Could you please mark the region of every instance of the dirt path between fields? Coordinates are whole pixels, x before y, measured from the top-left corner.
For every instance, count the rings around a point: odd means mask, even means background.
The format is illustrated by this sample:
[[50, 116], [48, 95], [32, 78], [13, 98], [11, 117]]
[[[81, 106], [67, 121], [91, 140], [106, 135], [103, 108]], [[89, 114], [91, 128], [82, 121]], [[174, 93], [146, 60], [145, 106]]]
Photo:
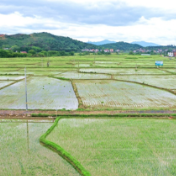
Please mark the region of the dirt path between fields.
[[[106, 110], [98, 111], [56, 111], [49, 111], [43, 110], [45, 111], [39, 110], [35, 110], [27, 111], [27, 112], [24, 110], [0, 110], [0, 119], [8, 118], [9, 119], [17, 119], [15, 118], [24, 119], [32, 119], [35, 117], [31, 117], [33, 113], [34, 114], [48, 114], [49, 116], [70, 115], [83, 115], [81, 114], [88, 115], [105, 114], [109, 115], [122, 114], [141, 114], [145, 113], [156, 114], [175, 114], [176, 112], [176, 110], [152, 110], [138, 111], [134, 111], [116, 110], [110, 111]], [[44, 117], [45, 119], [47, 118], [45, 117]], [[35, 118], [36, 120], [36, 117]]]

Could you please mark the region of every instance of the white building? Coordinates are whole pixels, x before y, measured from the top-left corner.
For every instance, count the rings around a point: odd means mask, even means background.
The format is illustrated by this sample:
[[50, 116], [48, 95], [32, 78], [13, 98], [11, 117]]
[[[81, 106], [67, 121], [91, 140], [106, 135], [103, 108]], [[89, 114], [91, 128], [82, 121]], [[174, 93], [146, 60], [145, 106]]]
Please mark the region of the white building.
[[168, 56], [171, 57], [175, 56], [174, 55], [174, 53], [172, 52], [168, 52]]

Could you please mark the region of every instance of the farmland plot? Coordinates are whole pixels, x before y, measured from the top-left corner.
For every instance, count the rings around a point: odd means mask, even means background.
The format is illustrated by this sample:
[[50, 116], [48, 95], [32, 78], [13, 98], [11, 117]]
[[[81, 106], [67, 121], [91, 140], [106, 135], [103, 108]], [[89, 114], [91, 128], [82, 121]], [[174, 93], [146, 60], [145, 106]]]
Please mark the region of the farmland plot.
[[[28, 108], [31, 109], [61, 109], [65, 108], [66, 109], [77, 109], [78, 107], [78, 102], [72, 87], [71, 83], [67, 81], [63, 81], [56, 79], [45, 77], [35, 77], [31, 78], [28, 78], [27, 84], [28, 90]], [[4, 89], [0, 90], [0, 100], [1, 98], [0, 107], [2, 109], [25, 109], [25, 83], [26, 82], [22, 81], [8, 87]]]
[[115, 62], [109, 61], [95, 61], [95, 64], [120, 64], [120, 62], [117, 62], [113, 61]]
[[[8, 75], [6, 74], [11, 75], [13, 75], [22, 74], [18, 71], [10, 71], [6, 70], [8, 71], [3, 70], [5, 71], [0, 71], [0, 74], [4, 75]], [[24, 75], [24, 72], [23, 73]]]
[[27, 123], [0, 123], [0, 167], [1, 165], [0, 174], [1, 176], [5, 176], [10, 175], [8, 176], [16, 175], [14, 176], [27, 175], [35, 175], [42, 176], [47, 175], [72, 176], [76, 176], [78, 175], [74, 169], [64, 160], [55, 153], [40, 144], [39, 141], [40, 136], [53, 124], [49, 123], [28, 123], [28, 136], [27, 133]]
[[72, 71], [73, 72], [65, 72], [61, 74], [57, 75], [60, 77], [62, 77], [72, 79], [110, 79], [110, 75], [101, 74], [97, 74], [83, 73], [76, 72]]
[[149, 175], [176, 175], [176, 169], [175, 165], [176, 159], [176, 154], [175, 150], [176, 146], [176, 142], [175, 138], [176, 134], [176, 121], [147, 119], [61, 119], [58, 124], [52, 132], [47, 138], [49, 140], [61, 146], [82, 164], [85, 169], [89, 171], [92, 176], [109, 176], [122, 175], [126, 176]]
[[[64, 72], [68, 71], [68, 67], [67, 69], [59, 68], [35, 68], [37, 69], [33, 68], [28, 68], [27, 70], [27, 74], [42, 75], [46, 76], [49, 75], [57, 75], [63, 72]], [[23, 69], [22, 71], [21, 69], [21, 73], [24, 73]]]
[[78, 67], [90, 67], [90, 64], [78, 64], [80, 65], [76, 64], [73, 66]]
[[80, 72], [84, 72], [91, 73], [89, 72], [96, 73], [101, 73], [116, 74], [168, 74], [168, 73], [162, 70], [156, 69], [137, 69], [137, 72], [135, 69], [127, 68], [123, 69], [125, 68], [109, 69], [102, 69], [96, 68], [88, 69], [84, 68], [86, 69], [80, 69]]
[[120, 76], [116, 76], [113, 78], [120, 80], [134, 81], [136, 82], [143, 83], [159, 87], [170, 89], [176, 89], [176, 75], [164, 75], [158, 76], [160, 75], [155, 75], [149, 76], [151, 75], [135, 76], [137, 75], [122, 76], [118, 75]]
[[165, 69], [165, 70], [176, 74], [176, 68], [174, 69]]
[[0, 76], [0, 81], [11, 80], [19, 80], [24, 78], [24, 76]]
[[10, 84], [14, 82], [12, 81], [0, 81], [0, 88], [1, 88]]
[[166, 91], [161, 90], [149, 87], [136, 84], [132, 83], [128, 83], [115, 81], [107, 80], [106, 81], [100, 80], [82, 81], [76, 80], [75, 83], [79, 94], [82, 100], [84, 106], [91, 108], [101, 109], [109, 107], [111, 108], [128, 109], [137, 109], [144, 108], [148, 109], [153, 108], [175, 108], [176, 106], [176, 96]]
[[107, 67], [112, 68], [110, 67], [114, 68], [112, 67], [117, 67], [121, 64], [94, 64], [94, 67], [102, 67], [109, 68]]

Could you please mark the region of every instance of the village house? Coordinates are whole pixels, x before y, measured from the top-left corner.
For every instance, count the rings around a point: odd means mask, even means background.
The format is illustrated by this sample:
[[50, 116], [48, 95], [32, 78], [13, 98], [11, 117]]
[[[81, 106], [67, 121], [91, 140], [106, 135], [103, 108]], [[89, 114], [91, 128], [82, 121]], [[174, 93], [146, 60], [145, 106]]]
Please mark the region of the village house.
[[171, 57], [176, 57], [176, 52], [168, 52], [168, 56]]
[[89, 53], [89, 49], [82, 49], [82, 51], [88, 51]]
[[105, 49], [104, 52], [110, 52], [109, 49]]
[[25, 51], [20, 51], [20, 53], [27, 54], [27, 52]]

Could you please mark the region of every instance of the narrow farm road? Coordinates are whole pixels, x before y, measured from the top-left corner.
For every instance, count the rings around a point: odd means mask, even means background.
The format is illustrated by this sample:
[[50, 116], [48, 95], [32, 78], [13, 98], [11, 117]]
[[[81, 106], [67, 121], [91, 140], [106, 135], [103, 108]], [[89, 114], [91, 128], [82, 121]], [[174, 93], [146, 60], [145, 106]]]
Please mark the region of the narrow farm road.
[[26, 112], [25, 110], [0, 110], [0, 119], [2, 119], [5, 117], [10, 118], [8, 119], [20, 118], [25, 118], [25, 120], [28, 116], [30, 118], [32, 114], [47, 114], [52, 116], [59, 115], [88, 115], [105, 114], [109, 115], [122, 114], [143, 114], [147, 113], [152, 114], [172, 114], [176, 113], [176, 110], [141, 110], [137, 111], [131, 110], [113, 110], [107, 111], [109, 110], [105, 110], [99, 111], [101, 110], [93, 111], [59, 111], [55, 112], [57, 111], [38, 110], [31, 110]]

